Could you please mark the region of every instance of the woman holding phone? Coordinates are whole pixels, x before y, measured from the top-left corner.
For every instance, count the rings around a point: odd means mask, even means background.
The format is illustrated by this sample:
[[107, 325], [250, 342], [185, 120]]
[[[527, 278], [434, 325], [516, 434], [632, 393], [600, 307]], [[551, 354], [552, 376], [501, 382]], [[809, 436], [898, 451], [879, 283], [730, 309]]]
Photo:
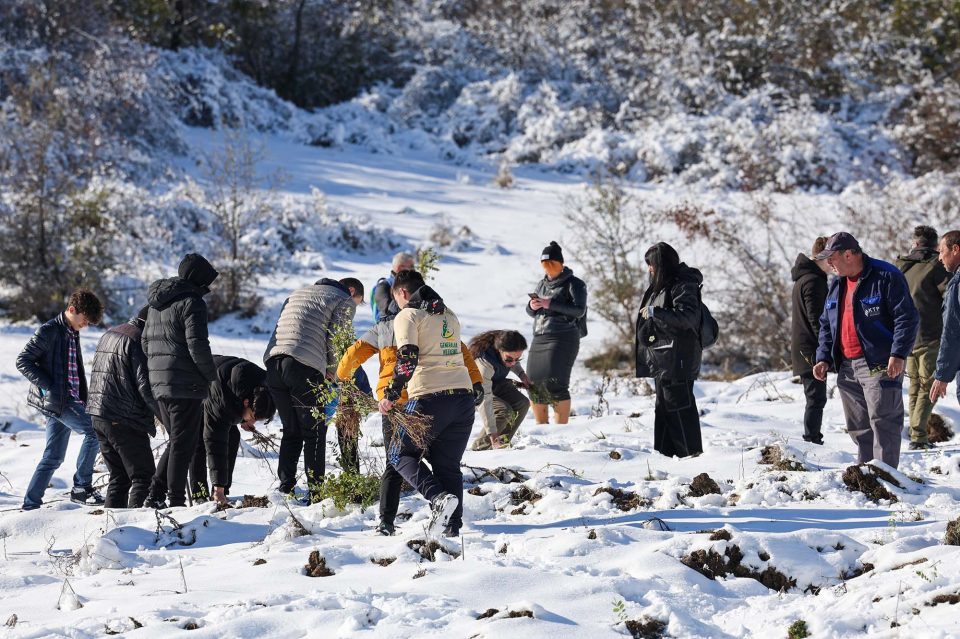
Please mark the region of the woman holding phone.
[[536, 391], [532, 397], [532, 408], [537, 424], [548, 423], [548, 404], [554, 406], [556, 424], [565, 424], [569, 420], [571, 404], [569, 390], [570, 374], [579, 351], [580, 338], [586, 335], [587, 291], [585, 283], [574, 275], [572, 270], [564, 265], [561, 247], [553, 241], [541, 252], [541, 265], [546, 275], [538, 284], [526, 307], [527, 314], [534, 318], [534, 336], [528, 356], [527, 374]]

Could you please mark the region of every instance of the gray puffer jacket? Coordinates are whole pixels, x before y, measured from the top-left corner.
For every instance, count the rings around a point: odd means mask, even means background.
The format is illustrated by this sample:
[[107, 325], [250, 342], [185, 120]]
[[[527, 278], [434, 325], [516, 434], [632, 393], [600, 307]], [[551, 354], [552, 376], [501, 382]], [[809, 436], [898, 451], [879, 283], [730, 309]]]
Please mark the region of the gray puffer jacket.
[[580, 328], [579, 322], [584, 321], [587, 310], [587, 291], [585, 283], [574, 275], [571, 269], [564, 267], [560, 275], [554, 280], [545, 277], [538, 283], [535, 292], [538, 296], [551, 299], [550, 309], [533, 310], [528, 302], [526, 309], [527, 314], [534, 318], [534, 335], [575, 332], [579, 335]]
[[284, 355], [292, 357], [302, 364], [322, 373], [335, 374], [338, 361], [331, 335], [336, 326], [352, 322], [356, 309], [348, 289], [336, 280], [324, 278], [312, 285], [294, 291], [286, 301], [264, 355], [264, 363], [274, 357]]

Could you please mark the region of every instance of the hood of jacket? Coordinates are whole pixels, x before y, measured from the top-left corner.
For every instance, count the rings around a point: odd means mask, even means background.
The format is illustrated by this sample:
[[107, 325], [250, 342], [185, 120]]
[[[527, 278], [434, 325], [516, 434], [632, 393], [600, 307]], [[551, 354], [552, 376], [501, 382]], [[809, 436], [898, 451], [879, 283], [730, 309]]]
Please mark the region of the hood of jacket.
[[801, 253], [797, 257], [795, 262], [791, 270], [791, 275], [792, 281], [797, 282], [802, 276], [811, 275], [826, 278], [827, 274], [818, 266], [816, 262], [805, 255]]
[[902, 270], [903, 265], [909, 262], [919, 263], [932, 261], [938, 259], [938, 252], [936, 249], [925, 247], [918, 247], [913, 249], [910, 253], [905, 256], [898, 256], [896, 264]]
[[219, 276], [219, 272], [202, 256], [195, 253], [191, 253], [184, 257], [179, 266], [178, 275], [182, 278], [201, 288], [208, 287]]
[[410, 298], [407, 305], [408, 307], [426, 311], [430, 314], [437, 315], [442, 315], [445, 311], [445, 304], [441, 297], [431, 287], [424, 285], [415, 292]]
[[703, 280], [703, 276], [700, 270], [690, 267], [683, 262], [681, 262], [678, 267], [674, 282], [691, 282], [701, 286]]
[[340, 282], [336, 280], [328, 278], [322, 278], [314, 283], [318, 286], [328, 286], [333, 287], [343, 292], [348, 296], [350, 296], [350, 290]]
[[161, 310], [176, 301], [191, 296], [202, 297], [210, 291], [207, 287], [200, 287], [182, 277], [174, 277], [155, 281], [149, 288], [148, 295], [148, 302], [151, 307]]

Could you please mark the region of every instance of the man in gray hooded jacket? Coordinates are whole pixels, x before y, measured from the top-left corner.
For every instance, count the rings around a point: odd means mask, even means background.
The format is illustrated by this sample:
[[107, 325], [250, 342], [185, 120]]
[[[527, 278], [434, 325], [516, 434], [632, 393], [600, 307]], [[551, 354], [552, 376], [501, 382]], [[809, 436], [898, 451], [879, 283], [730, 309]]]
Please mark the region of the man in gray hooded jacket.
[[335, 372], [341, 353], [336, 353], [332, 337], [339, 330], [350, 330], [357, 306], [363, 303], [364, 288], [357, 278], [344, 278], [339, 281], [323, 278], [314, 284], [294, 291], [285, 302], [264, 356], [268, 386], [281, 420], [283, 431], [279, 453], [278, 474], [280, 492], [291, 493], [296, 485], [298, 460], [303, 452], [308, 489], [314, 499], [325, 472], [325, 444], [327, 425], [319, 395], [324, 385], [335, 378]]

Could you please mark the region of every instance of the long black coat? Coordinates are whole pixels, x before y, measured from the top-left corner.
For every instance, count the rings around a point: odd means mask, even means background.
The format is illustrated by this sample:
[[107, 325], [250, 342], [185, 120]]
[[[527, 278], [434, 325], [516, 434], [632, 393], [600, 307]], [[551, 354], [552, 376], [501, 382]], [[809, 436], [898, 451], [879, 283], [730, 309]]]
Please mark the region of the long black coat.
[[87, 412], [108, 421], [130, 426], [147, 433], [155, 437], [154, 415], [159, 416], [159, 411], [151, 390], [146, 357], [141, 346], [141, 335], [144, 322], [136, 317], [128, 322], [112, 328], [102, 335], [91, 365], [89, 396]]
[[217, 373], [217, 381], [211, 385], [209, 397], [203, 402], [204, 414], [204, 429], [203, 436], [212, 483], [216, 486], [226, 486], [231, 484], [230, 479], [229, 439], [231, 430], [242, 421], [244, 409], [243, 400], [251, 398], [255, 387], [266, 385], [266, 371], [253, 363], [241, 358], [214, 354], [213, 359]]
[[700, 287], [703, 279], [701, 272], [681, 262], [676, 277], [661, 291], [656, 293], [649, 286], [642, 299], [641, 309], [650, 306], [655, 307], [653, 318], [644, 319], [639, 312], [636, 323], [635, 360], [637, 377], [654, 377], [669, 381], [692, 380], [698, 378], [702, 356], [699, 332], [701, 319]]
[[828, 289], [827, 276], [816, 263], [803, 254], [799, 254], [792, 269], [791, 274], [794, 283], [792, 293], [792, 332], [791, 349], [792, 369], [794, 375], [811, 374], [816, 355], [820, 325], [820, 317], [823, 311]]
[[587, 289], [584, 281], [576, 277], [571, 269], [564, 267], [560, 275], [554, 280], [545, 277], [538, 283], [534, 292], [540, 297], [551, 299], [550, 309], [533, 310], [528, 302], [525, 310], [529, 316], [534, 318], [534, 335], [553, 334], [575, 332], [579, 335], [579, 322], [583, 320], [587, 312]]
[[158, 399], [203, 399], [207, 397], [209, 384], [216, 379], [216, 370], [208, 341], [207, 308], [202, 298], [209, 290], [180, 277], [155, 281], [150, 287], [148, 296], [149, 310], [141, 340], [148, 363], [150, 381], [154, 397]]
[[[28, 404], [46, 415], [61, 416], [69, 396], [67, 375], [69, 339], [68, 324], [65, 314], [61, 314], [41, 325], [16, 359], [17, 370], [32, 384], [28, 394]], [[80, 400], [87, 401], [87, 385], [78, 335], [75, 343], [80, 384]]]

